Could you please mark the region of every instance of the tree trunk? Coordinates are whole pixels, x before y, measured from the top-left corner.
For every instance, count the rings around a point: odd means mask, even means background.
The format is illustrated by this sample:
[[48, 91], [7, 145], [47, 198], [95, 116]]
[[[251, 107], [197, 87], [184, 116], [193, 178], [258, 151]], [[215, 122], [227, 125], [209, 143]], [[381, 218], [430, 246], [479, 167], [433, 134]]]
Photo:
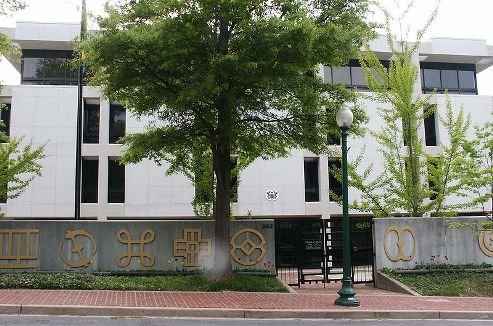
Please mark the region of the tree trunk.
[[[230, 210], [231, 178], [231, 148], [232, 138], [233, 112], [230, 95], [228, 92], [228, 87], [225, 88], [219, 92], [217, 100], [217, 125], [215, 142], [212, 149], [213, 155], [213, 166], [216, 177], [215, 242], [213, 277], [217, 279], [221, 278], [225, 278], [232, 275], [232, 265], [230, 255]], [[221, 21], [218, 39], [217, 52], [225, 56], [228, 52], [228, 46], [230, 34], [228, 21]], [[218, 85], [224, 86], [228, 85], [227, 71], [219, 71], [216, 80]]]
[[215, 149], [213, 149], [213, 156], [214, 160], [213, 164], [216, 176], [215, 221], [215, 244], [214, 261], [213, 278], [224, 278], [232, 275], [232, 267], [230, 255], [230, 205], [231, 183], [231, 147], [230, 143], [231, 135], [231, 123], [226, 123], [226, 121], [231, 121], [231, 108], [223, 108], [223, 110], [219, 110], [218, 139]]

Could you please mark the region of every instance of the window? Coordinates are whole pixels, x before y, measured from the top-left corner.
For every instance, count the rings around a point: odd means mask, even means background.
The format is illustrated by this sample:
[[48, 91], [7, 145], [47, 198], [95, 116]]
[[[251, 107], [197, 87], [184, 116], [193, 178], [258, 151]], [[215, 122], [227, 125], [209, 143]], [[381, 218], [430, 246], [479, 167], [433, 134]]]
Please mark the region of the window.
[[97, 158], [83, 158], [82, 163], [82, 182], [81, 203], [98, 203], [98, 163], [99, 163]]
[[[0, 183], [0, 203], [6, 203], [7, 201], [7, 184], [5, 183]], [[0, 174], [4, 174], [4, 171], [0, 171]]]
[[319, 202], [319, 158], [305, 158], [304, 163], [305, 192], [305, 202]]
[[426, 146], [437, 146], [436, 127], [436, 120], [435, 109], [431, 108], [432, 112], [426, 112], [425, 110], [424, 126], [425, 136], [425, 142]]
[[237, 202], [238, 198], [238, 174], [236, 170], [237, 166], [237, 157], [232, 157], [231, 160], [231, 195], [230, 193], [231, 202]]
[[421, 73], [422, 89], [424, 93], [432, 93], [435, 89], [439, 93], [445, 92], [459, 94], [477, 94], [476, 77], [475, 64], [459, 64], [451, 63], [429, 62], [421, 62]]
[[429, 195], [430, 200], [434, 200], [437, 199], [439, 189], [435, 183], [436, 178], [438, 173], [437, 168], [438, 170], [438, 162], [436, 161], [432, 158], [431, 158], [427, 160], [428, 180], [428, 188], [430, 192], [430, 197]]
[[[324, 81], [327, 83], [339, 83], [343, 84], [347, 87], [353, 88], [354, 87], [361, 89], [368, 89], [368, 84], [366, 80], [366, 75], [358, 60], [351, 60], [347, 66], [339, 67], [324, 67]], [[382, 59], [381, 63], [387, 68], [389, 67], [389, 61], [383, 61]]]
[[21, 80], [22, 84], [34, 84], [57, 85], [77, 85], [78, 81], [78, 71], [69, 65], [72, 57], [72, 51], [40, 50], [23, 50], [23, 56], [21, 70]]
[[341, 139], [340, 134], [329, 134], [327, 138], [327, 141], [328, 145], [341, 145]]
[[3, 123], [0, 123], [0, 132], [4, 133], [7, 136], [11, 135], [10, 134], [10, 120], [11, 104], [3, 103], [1, 103], [2, 107], [0, 109], [0, 121]]
[[125, 135], [126, 121], [126, 114], [125, 109], [120, 105], [114, 104], [110, 104], [110, 114], [109, 137], [109, 143], [111, 144], [116, 143], [119, 139]]
[[99, 103], [92, 103], [84, 102], [84, 110], [83, 133], [83, 143], [90, 143], [95, 144], [99, 143], [99, 136], [100, 114], [100, 107]]
[[340, 158], [329, 158], [328, 162], [329, 178], [329, 201], [336, 201], [337, 197], [342, 198], [342, 184], [340, 179], [337, 177], [341, 175], [341, 163]]
[[108, 158], [108, 203], [125, 203], [125, 166], [120, 163], [119, 159], [112, 158]]

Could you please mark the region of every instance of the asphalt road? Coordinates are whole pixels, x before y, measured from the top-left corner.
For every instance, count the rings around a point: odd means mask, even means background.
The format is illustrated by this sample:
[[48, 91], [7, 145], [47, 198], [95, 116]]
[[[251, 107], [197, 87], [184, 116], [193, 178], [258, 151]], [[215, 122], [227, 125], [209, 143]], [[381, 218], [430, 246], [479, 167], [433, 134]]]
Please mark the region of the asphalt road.
[[25, 326], [30, 325], [37, 326], [42, 325], [59, 326], [63, 325], [78, 326], [96, 325], [101, 326], [125, 326], [129, 325], [152, 326], [203, 326], [307, 326], [325, 326], [329, 325], [338, 326], [415, 326], [423, 325], [442, 326], [474, 326], [493, 325], [493, 321], [444, 320], [340, 320], [276, 319], [249, 320], [241, 319], [195, 319], [173, 318], [135, 318], [113, 317], [84, 317], [62, 316], [25, 316], [0, 316], [0, 325], [20, 325]]

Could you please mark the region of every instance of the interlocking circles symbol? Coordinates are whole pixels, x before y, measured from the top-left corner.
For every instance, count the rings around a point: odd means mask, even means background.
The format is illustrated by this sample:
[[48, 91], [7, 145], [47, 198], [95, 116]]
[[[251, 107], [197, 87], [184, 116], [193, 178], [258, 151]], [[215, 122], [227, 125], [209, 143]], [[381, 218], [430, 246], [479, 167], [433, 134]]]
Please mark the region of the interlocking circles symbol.
[[493, 257], [493, 231], [489, 230], [491, 231], [484, 231], [480, 232], [479, 237], [479, 245], [481, 250], [485, 255], [489, 257]]
[[[391, 261], [396, 262], [401, 260], [406, 261], [410, 261], [415, 257], [416, 251], [416, 238], [414, 232], [412, 228], [408, 226], [399, 227], [394, 225], [389, 227], [386, 231], [384, 237], [384, 249], [387, 256]], [[398, 250], [390, 250], [389, 246], [390, 244]], [[410, 241], [405, 242], [406, 238]], [[389, 242], [392, 238], [392, 240], [389, 244]]]
[[[266, 249], [265, 246], [266, 242], [264, 237], [260, 231], [250, 228], [246, 228], [238, 231], [234, 234], [231, 240], [231, 248], [230, 252], [232, 257], [235, 261], [241, 265], [246, 266], [251, 266], [256, 264], [262, 260], [266, 253]], [[243, 259], [240, 255], [245, 257]]]
[[[64, 237], [66, 240], [70, 240], [71, 245], [71, 249], [70, 251], [78, 256], [76, 260], [71, 260], [65, 256], [64, 251], [66, 241], [64, 241], [60, 244], [59, 253], [61, 260], [67, 265], [71, 267], [76, 268], [86, 267], [92, 262], [92, 258], [96, 252], [97, 249], [95, 240], [93, 236], [88, 232], [84, 230], [70, 230], [66, 232]], [[83, 243], [87, 243], [87, 240], [90, 242], [92, 250], [87, 249]], [[84, 239], [85, 237], [86, 241], [80, 243], [79, 241]]]

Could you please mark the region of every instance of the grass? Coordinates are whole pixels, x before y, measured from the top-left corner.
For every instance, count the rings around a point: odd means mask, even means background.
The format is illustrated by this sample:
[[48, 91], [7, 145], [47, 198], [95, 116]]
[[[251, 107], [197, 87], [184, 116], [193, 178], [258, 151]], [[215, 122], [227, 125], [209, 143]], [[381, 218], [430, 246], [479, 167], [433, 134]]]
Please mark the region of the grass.
[[384, 272], [406, 285], [421, 295], [434, 296], [468, 296], [493, 297], [493, 273], [481, 272], [459, 272], [451, 271], [422, 274], [401, 274], [389, 271]]
[[219, 281], [211, 281], [202, 275], [177, 275], [155, 276], [131, 276], [99, 275], [66, 272], [62, 273], [20, 273], [0, 274], [0, 288], [48, 289], [113, 290], [169, 291], [222, 291], [267, 292], [287, 292], [286, 289], [276, 277], [268, 276], [258, 276], [239, 274], [234, 274], [231, 278]]

